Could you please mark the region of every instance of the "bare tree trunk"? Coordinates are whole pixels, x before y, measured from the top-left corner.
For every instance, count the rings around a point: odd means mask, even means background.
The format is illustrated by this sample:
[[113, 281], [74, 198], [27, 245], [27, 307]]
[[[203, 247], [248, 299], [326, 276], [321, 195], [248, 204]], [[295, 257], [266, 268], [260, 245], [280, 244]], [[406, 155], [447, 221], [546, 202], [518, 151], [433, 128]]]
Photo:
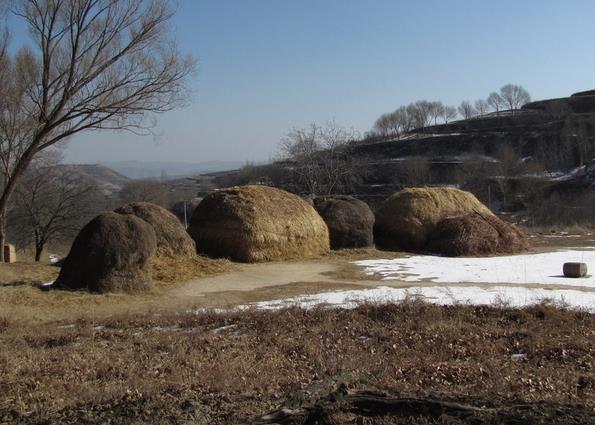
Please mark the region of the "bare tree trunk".
[[31, 162], [34, 155], [35, 144], [33, 144], [24, 153], [14, 168], [11, 174], [7, 175], [5, 185], [2, 192], [0, 192], [0, 262], [4, 262], [4, 245], [6, 242], [6, 219], [9, 201], [15, 190], [17, 182]]
[[43, 252], [43, 245], [35, 244], [35, 260], [36, 262], [40, 262], [41, 260], [41, 255]]
[[6, 206], [4, 206], [0, 208], [0, 263], [4, 262], [5, 261], [4, 254], [4, 246], [6, 242], [6, 216], [7, 210]]
[[40, 241], [41, 242], [36, 242], [35, 247], [35, 260], [36, 262], [40, 262], [42, 254], [44, 247], [44, 243]]

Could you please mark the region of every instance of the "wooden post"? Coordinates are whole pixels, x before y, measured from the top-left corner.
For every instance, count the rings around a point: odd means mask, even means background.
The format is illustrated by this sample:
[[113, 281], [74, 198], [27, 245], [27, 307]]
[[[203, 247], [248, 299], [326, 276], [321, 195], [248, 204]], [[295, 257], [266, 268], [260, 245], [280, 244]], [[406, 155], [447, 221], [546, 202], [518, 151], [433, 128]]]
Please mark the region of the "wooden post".
[[3, 248], [4, 258], [4, 262], [8, 263], [12, 263], [16, 262], [16, 253], [15, 246], [10, 244], [5, 244]]

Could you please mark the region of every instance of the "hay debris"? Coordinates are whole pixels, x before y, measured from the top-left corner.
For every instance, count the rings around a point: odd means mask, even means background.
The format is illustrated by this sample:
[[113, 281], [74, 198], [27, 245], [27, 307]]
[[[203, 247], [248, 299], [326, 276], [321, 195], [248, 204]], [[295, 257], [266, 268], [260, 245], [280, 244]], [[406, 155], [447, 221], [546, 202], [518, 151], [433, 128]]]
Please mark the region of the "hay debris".
[[196, 248], [193, 240], [188, 234], [183, 226], [174, 214], [157, 205], [145, 202], [138, 202], [125, 205], [115, 210], [115, 213], [133, 215], [138, 217], [151, 225], [156, 235], [157, 247], [156, 255], [174, 257], [179, 256], [194, 257], [196, 254]]
[[206, 197], [197, 207], [192, 217], [188, 231], [196, 243], [198, 252], [215, 258], [226, 258], [243, 262], [261, 262], [316, 257], [329, 251], [329, 235], [327, 226], [312, 206], [297, 196], [282, 190], [264, 186], [250, 185], [229, 188], [214, 192]]
[[330, 245], [333, 250], [348, 248], [360, 248], [373, 246], [373, 238], [374, 214], [366, 203], [350, 196], [336, 196], [324, 196], [313, 199], [313, 206], [323, 219], [328, 226], [330, 237]]
[[154, 257], [151, 261], [152, 277], [157, 285], [169, 286], [190, 281], [197, 278], [219, 274], [231, 270], [233, 264], [229, 261], [224, 259], [213, 259], [202, 256], [194, 255], [194, 257], [183, 256], [177, 257]]
[[87, 224], [77, 236], [66, 258], [54, 287], [65, 289], [87, 289], [93, 292], [138, 292], [147, 290], [152, 287], [151, 271], [149, 264], [150, 259], [156, 251], [156, 238], [154, 230], [147, 222], [133, 215], [124, 215], [111, 212], [107, 212], [100, 215]]
[[424, 249], [432, 232], [439, 221], [450, 216], [458, 216], [473, 212], [477, 212], [483, 215], [493, 215], [490, 210], [479, 201], [473, 194], [454, 188], [408, 188], [394, 194], [385, 200], [376, 214], [376, 220], [374, 231], [376, 244], [385, 248], [418, 251]]

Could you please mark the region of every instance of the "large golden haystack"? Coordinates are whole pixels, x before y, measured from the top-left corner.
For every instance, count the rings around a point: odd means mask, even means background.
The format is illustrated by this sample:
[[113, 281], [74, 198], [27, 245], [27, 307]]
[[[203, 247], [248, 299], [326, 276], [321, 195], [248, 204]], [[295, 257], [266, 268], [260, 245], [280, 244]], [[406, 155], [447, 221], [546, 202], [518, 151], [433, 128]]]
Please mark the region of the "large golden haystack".
[[314, 257], [329, 251], [329, 235], [327, 226], [312, 206], [299, 197], [285, 191], [269, 187], [252, 185], [229, 188], [217, 191], [209, 195], [198, 205], [191, 219], [188, 231], [196, 243], [198, 252], [214, 257], [221, 257], [243, 262], [259, 262]]
[[87, 289], [93, 292], [137, 292], [146, 290], [152, 287], [151, 270], [149, 262], [156, 250], [156, 239], [154, 230], [148, 223], [133, 215], [123, 215], [112, 212], [108, 212], [100, 215], [89, 222], [80, 232], [74, 242], [68, 255], [65, 259], [58, 278], [55, 283], [56, 288], [71, 289]]
[[143, 220], [153, 227], [157, 240], [157, 256], [167, 256], [171, 257], [184, 256], [196, 256], [196, 248], [194, 242], [186, 231], [184, 227], [174, 214], [159, 206], [151, 203], [141, 202], [128, 204], [115, 210], [117, 214], [133, 215]]
[[476, 212], [486, 215], [492, 215], [491, 211], [478, 200], [473, 194], [454, 188], [408, 188], [395, 193], [384, 202], [376, 213], [375, 234], [375, 241], [378, 246], [394, 249], [401, 249], [417, 251], [422, 249], [426, 246], [429, 237], [438, 222], [446, 217], [464, 215], [472, 212]]

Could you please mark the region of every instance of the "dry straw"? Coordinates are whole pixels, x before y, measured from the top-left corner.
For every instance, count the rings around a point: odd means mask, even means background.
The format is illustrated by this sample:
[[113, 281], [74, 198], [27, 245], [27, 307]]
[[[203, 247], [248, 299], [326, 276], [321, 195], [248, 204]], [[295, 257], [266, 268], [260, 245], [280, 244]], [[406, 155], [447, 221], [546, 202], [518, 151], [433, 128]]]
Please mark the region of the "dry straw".
[[439, 221], [446, 217], [464, 214], [476, 211], [483, 214], [493, 214], [473, 194], [453, 188], [408, 188], [394, 194], [382, 204], [376, 215], [375, 235], [377, 244], [382, 246], [410, 250], [422, 250], [425, 246], [431, 233]]
[[375, 218], [373, 213], [367, 204], [350, 196], [344, 196], [337, 195], [333, 196], [325, 196], [314, 198], [313, 203], [314, 207], [321, 216], [329, 228], [331, 247], [332, 249], [357, 248], [373, 246], [373, 227]]
[[192, 217], [188, 231], [196, 243], [198, 251], [212, 257], [226, 258], [243, 262], [260, 262], [315, 257], [325, 253], [329, 250], [329, 235], [327, 226], [312, 206], [299, 197], [282, 190], [264, 186], [249, 185], [219, 190], [206, 197], [197, 207]]
[[64, 262], [55, 286], [59, 288], [76, 289], [87, 289], [93, 292], [137, 292], [147, 290], [152, 286], [150, 260], [156, 250], [157, 244], [154, 230], [148, 223], [133, 215], [123, 215], [112, 212], [107, 212], [100, 215], [87, 224], [77, 236], [67, 257]]
[[492, 214], [487, 215], [474, 212], [463, 216], [446, 218], [438, 223], [426, 247], [428, 251], [448, 256], [475, 256], [501, 254], [512, 254], [526, 251], [529, 247], [524, 235], [514, 226], [505, 222]]
[[156, 256], [176, 257], [181, 256], [188, 257], [192, 257], [196, 256], [196, 248], [194, 242], [185, 229], [179, 220], [175, 215], [163, 208], [154, 204], [143, 202], [128, 204], [115, 210], [116, 213], [133, 215], [138, 217], [148, 223], [153, 229], [155, 233], [157, 242]]

